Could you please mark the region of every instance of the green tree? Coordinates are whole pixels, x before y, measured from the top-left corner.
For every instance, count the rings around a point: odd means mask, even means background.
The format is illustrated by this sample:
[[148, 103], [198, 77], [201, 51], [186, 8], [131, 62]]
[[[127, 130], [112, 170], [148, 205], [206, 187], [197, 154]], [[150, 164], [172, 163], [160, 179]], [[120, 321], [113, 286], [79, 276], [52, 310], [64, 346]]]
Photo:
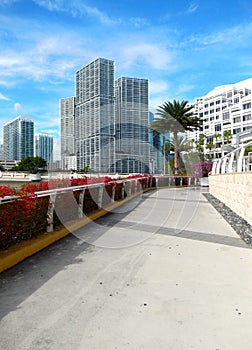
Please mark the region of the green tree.
[[244, 155], [246, 156], [249, 154], [247, 153], [252, 153], [252, 146], [246, 146]]
[[213, 136], [214, 140], [215, 138], [215, 142], [216, 144], [218, 140], [221, 139], [222, 135], [219, 133], [215, 133]]
[[[180, 153], [182, 152], [186, 152], [192, 149], [193, 147], [191, 142], [187, 139], [185, 135], [178, 135], [178, 148]], [[165, 147], [165, 151], [173, 151], [174, 153], [175, 148], [174, 143], [174, 139], [172, 136], [170, 139], [166, 141]]]
[[84, 167], [78, 171], [76, 172], [79, 173], [80, 173], [84, 174], [93, 171], [88, 167], [90, 166], [86, 166]]
[[215, 143], [214, 141], [215, 147], [214, 155], [216, 158], [216, 154], [218, 158], [217, 148], [218, 148], [217, 146], [218, 140], [221, 140], [222, 136], [220, 133], [216, 133], [213, 135], [213, 139], [215, 139]]
[[159, 106], [157, 110], [157, 114], [161, 117], [155, 121], [149, 126], [154, 130], [160, 133], [164, 134], [167, 132], [172, 132], [173, 136], [174, 148], [174, 174], [179, 174], [179, 152], [178, 135], [180, 132], [191, 131], [201, 128], [201, 122], [199, 118], [194, 116], [192, 110], [195, 106], [189, 106], [188, 101], [184, 101], [180, 102], [175, 100], [172, 102], [164, 102], [163, 105]]
[[207, 148], [210, 152], [209, 153], [210, 158], [212, 158], [212, 154], [211, 151], [215, 148], [215, 144], [211, 141], [210, 141], [206, 143], [206, 150]]
[[198, 152], [193, 151], [189, 151], [191, 152], [186, 153], [183, 158], [184, 166], [186, 170], [187, 175], [193, 175], [194, 173], [192, 166], [192, 165], [201, 161], [205, 161], [205, 158], [203, 158], [204, 155]]
[[[186, 169], [181, 155], [182, 152], [189, 152], [193, 147], [192, 143], [191, 141], [187, 139], [185, 135], [178, 135], [178, 141], [179, 161], [179, 167], [180, 173], [184, 174], [186, 173]], [[174, 143], [174, 139], [172, 136], [166, 143], [164, 149], [165, 152], [174, 152], [175, 148]], [[174, 171], [174, 160], [170, 160], [170, 166], [173, 171]]]
[[224, 141], [227, 143], [231, 143], [230, 142], [232, 138], [232, 134], [230, 130], [225, 130], [223, 134]]
[[44, 169], [46, 167], [47, 163], [42, 157], [25, 157], [27, 158], [23, 158], [18, 165], [18, 166], [13, 167], [12, 170], [21, 171], [28, 171], [32, 173], [34, 173], [38, 172], [39, 167], [40, 169]]
[[195, 147], [198, 153], [199, 152], [200, 154], [204, 154], [204, 145], [206, 136], [205, 136], [202, 132], [199, 136], [198, 140], [191, 140], [195, 143]]

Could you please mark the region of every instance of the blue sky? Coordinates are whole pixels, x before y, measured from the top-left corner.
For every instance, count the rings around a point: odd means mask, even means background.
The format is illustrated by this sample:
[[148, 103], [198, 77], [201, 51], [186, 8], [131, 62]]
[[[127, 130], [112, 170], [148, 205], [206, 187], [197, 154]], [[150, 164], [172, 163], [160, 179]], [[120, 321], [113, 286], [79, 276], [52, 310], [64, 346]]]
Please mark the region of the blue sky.
[[35, 132], [47, 132], [59, 139], [59, 99], [75, 95], [75, 72], [97, 57], [109, 58], [115, 61], [116, 77], [125, 76], [148, 78], [150, 83], [150, 107], [154, 109], [165, 101], [176, 99], [193, 101], [194, 97], [200, 97], [219, 85], [232, 83], [252, 77], [252, 0], [194, 0], [155, 0], [31, 0], [0, 0], [0, 128], [2, 134], [2, 125], [20, 114], [35, 119]]

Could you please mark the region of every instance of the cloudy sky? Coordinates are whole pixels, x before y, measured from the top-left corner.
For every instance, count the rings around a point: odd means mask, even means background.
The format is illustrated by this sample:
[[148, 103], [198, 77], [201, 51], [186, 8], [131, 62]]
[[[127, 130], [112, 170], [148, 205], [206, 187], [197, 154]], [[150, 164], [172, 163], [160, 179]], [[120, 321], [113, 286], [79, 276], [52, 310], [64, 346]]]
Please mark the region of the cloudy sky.
[[246, 0], [179, 0], [57, 0], [0, 0], [0, 122], [1, 140], [3, 124], [19, 115], [28, 116], [35, 120], [35, 132], [47, 132], [59, 139], [59, 99], [75, 95], [75, 72], [98, 57], [104, 57], [115, 61], [116, 77], [123, 76], [148, 78], [150, 83], [150, 107], [154, 109], [165, 101], [176, 99], [193, 101], [194, 98], [204, 95], [218, 85], [232, 83], [252, 77], [252, 0]]

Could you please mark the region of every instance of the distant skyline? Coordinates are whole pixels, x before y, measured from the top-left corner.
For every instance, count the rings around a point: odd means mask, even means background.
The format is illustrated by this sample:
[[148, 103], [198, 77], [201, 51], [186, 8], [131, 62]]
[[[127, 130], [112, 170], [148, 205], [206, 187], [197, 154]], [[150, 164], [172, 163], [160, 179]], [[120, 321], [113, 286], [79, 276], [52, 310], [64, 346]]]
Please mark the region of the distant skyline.
[[120, 0], [114, 1], [88, 0], [1, 0], [0, 7], [0, 138], [2, 143], [2, 125], [19, 115], [34, 118], [36, 133], [46, 132], [58, 139], [60, 134], [59, 99], [75, 95], [75, 72], [98, 57], [108, 58], [115, 61], [115, 77], [125, 76], [130, 77], [145, 78], [149, 79], [150, 97], [150, 108], [154, 110], [165, 101], [175, 99], [192, 101], [197, 97], [203, 96], [217, 86], [234, 83], [252, 77], [252, 2], [248, 0], [210, 1], [205, 0], [185, 1]]

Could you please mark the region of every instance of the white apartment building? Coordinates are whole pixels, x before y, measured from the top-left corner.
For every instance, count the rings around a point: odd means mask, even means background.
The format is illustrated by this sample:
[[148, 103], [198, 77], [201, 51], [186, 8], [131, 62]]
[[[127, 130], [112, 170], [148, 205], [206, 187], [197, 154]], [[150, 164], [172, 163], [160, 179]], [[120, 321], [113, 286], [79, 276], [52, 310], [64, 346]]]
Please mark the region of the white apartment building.
[[64, 170], [77, 170], [77, 157], [75, 156], [67, 156], [63, 159], [65, 159], [65, 166]]
[[252, 78], [248, 79], [234, 84], [224, 85], [217, 87], [204, 96], [199, 98], [196, 98], [194, 102], [195, 109], [195, 113], [203, 122], [203, 131], [189, 132], [187, 135], [189, 139], [198, 140], [200, 132], [205, 135], [205, 155], [213, 152], [206, 147], [208, 142], [213, 142], [215, 146], [214, 155], [219, 157], [230, 150], [225, 144], [227, 144], [225, 137], [225, 131], [231, 131], [231, 146], [236, 147], [237, 145], [237, 140], [240, 134], [249, 130], [252, 129], [252, 94]]

